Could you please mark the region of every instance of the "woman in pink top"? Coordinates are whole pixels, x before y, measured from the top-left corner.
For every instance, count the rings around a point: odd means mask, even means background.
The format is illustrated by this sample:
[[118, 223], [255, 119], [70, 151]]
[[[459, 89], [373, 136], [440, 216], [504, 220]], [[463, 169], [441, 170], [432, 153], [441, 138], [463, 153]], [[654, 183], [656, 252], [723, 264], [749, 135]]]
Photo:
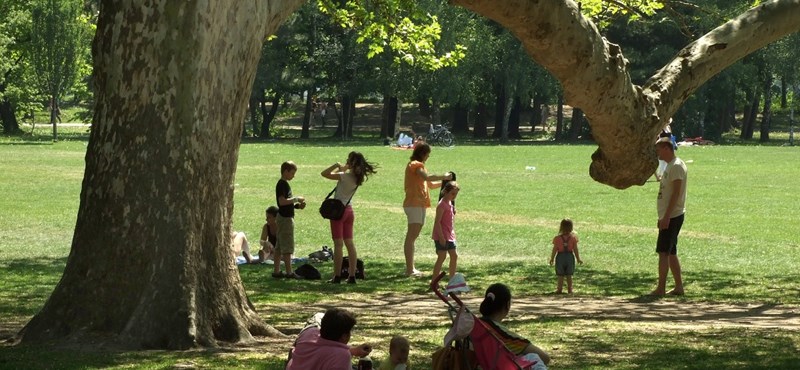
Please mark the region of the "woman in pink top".
[[405, 177], [404, 181], [405, 197], [403, 205], [408, 221], [408, 229], [405, 237], [404, 248], [406, 266], [405, 275], [418, 277], [422, 275], [415, 267], [414, 260], [415, 242], [419, 235], [425, 220], [426, 209], [430, 207], [430, 201], [429, 188], [437, 188], [441, 186], [441, 180], [451, 180], [450, 172], [440, 176], [429, 174], [425, 167], [425, 161], [430, 157], [431, 149], [427, 143], [422, 142], [416, 145], [405, 170]]
[[432, 239], [434, 240], [437, 257], [433, 271], [433, 278], [438, 276], [444, 261], [449, 253], [450, 258], [449, 267], [449, 278], [452, 278], [456, 272], [458, 255], [456, 249], [456, 236], [454, 228], [454, 219], [455, 211], [453, 203], [460, 190], [459, 185], [454, 181], [449, 181], [444, 186], [443, 191], [443, 195], [437, 206], [432, 235]]

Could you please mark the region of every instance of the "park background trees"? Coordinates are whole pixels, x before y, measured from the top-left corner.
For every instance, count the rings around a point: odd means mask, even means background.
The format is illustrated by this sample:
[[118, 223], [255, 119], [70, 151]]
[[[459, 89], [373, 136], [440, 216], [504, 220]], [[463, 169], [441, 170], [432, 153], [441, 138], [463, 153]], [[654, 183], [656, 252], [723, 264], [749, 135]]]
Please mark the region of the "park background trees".
[[[426, 68], [413, 61], [412, 53], [394, 50], [389, 43], [376, 55], [375, 42], [363, 35], [368, 26], [354, 22], [343, 25], [316, 2], [307, 2], [265, 42], [243, 134], [271, 138], [274, 127], [270, 125], [276, 115], [297, 112], [298, 104], [286, 104], [302, 97], [326, 101], [329, 115], [326, 120], [337, 128], [331, 135], [340, 138], [352, 135], [355, 100], [384, 101], [385, 111], [380, 137], [394, 136], [401, 127], [415, 122], [403, 121], [402, 111], [412, 104], [433, 123], [449, 122], [454, 132], [479, 139], [492, 135], [503, 140], [520, 138], [519, 124], [532, 126], [534, 138], [574, 141], [592, 139], [591, 129], [579, 109], [564, 121], [560, 84], [551, 74], [527, 57], [518, 39], [497, 23], [465, 9], [434, 1], [422, 1], [415, 5], [417, 23], [424, 22], [427, 15], [434, 16], [441, 31], [430, 55], [452, 51], [463, 52], [444, 68]], [[743, 140], [769, 141], [772, 120], [785, 124], [793, 99], [792, 91], [797, 82], [800, 38], [792, 34], [732, 65], [693, 93], [674, 115], [673, 131], [680, 137], [698, 137], [718, 141], [731, 132]], [[635, 7], [624, 8], [605, 1], [583, 1], [581, 11], [597, 24], [605, 38], [621, 46], [629, 63], [632, 82], [640, 84], [686, 43], [746, 10], [752, 2], [704, 0], [693, 5], [677, 2], [642, 2]], [[48, 109], [49, 99], [40, 88], [42, 79], [33, 60], [44, 61], [33, 48], [33, 31], [32, 14], [37, 3], [45, 4], [53, 0], [9, 0], [3, 3], [0, 48], [4, 57], [0, 61], [0, 115], [5, 133], [16, 132], [23, 117], [32, 122], [31, 113]], [[78, 20], [84, 36], [78, 43], [78, 72], [60, 108], [77, 108], [86, 119], [92, 116], [92, 94], [87, 41], [93, 30], [97, 10], [95, 2], [85, 2]], [[301, 138], [308, 138], [314, 115], [307, 98], [299, 113], [305, 117]], [[506, 97], [506, 92], [516, 85], [514, 96]], [[67, 75], [57, 72], [49, 80]], [[411, 14], [398, 11], [394, 18]], [[73, 18], [59, 17], [59, 24]]]
[[[250, 1], [201, 4], [169, 2], [137, 6], [128, 3], [102, 2], [94, 48], [95, 117], [86, 155], [86, 169], [72, 248], [62, 280], [43, 309], [22, 331], [22, 340], [79, 339], [97, 333], [113, 334], [120, 344], [136, 348], [188, 348], [194, 346], [214, 346], [221, 342], [247, 342], [255, 335], [271, 333], [249, 303], [228, 254], [234, 173], [248, 98], [253, 89], [262, 43], [304, 1]], [[463, 101], [478, 107], [481, 102], [496, 102], [495, 122], [502, 114], [501, 139], [509, 135], [515, 105], [536, 96], [528, 82], [535, 74], [523, 65], [522, 49], [560, 80], [563, 100], [585, 111], [593, 137], [601, 148], [594, 154], [590, 175], [596, 180], [621, 189], [644, 182], [655, 166], [651, 140], [688, 97], [708, 79], [756, 49], [798, 29], [798, 1], [778, 0], [742, 14], [738, 20], [706, 35], [641, 84], [632, 84], [633, 75], [619, 45], [609, 43], [572, 1], [452, 1], [492, 19], [520, 40], [517, 48], [510, 37], [498, 55], [477, 61], [486, 64], [496, 95]], [[342, 119], [337, 131], [346, 139], [353, 126], [346, 122], [367, 78], [377, 75], [369, 64], [381, 59], [368, 58], [364, 65], [352, 60], [354, 68], [345, 68], [344, 81], [351, 85], [341, 86]], [[430, 72], [460, 58], [452, 53], [440, 58], [437, 46], [424, 42], [421, 58], [409, 63], [409, 45], [367, 24], [366, 28], [378, 34], [370, 40], [388, 39], [400, 62]], [[458, 105], [462, 101], [440, 82], [417, 100], [429, 103], [435, 113], [442, 102]], [[309, 79], [296, 78], [304, 92], [305, 114], [309, 115], [316, 74]], [[361, 44], [349, 38], [341, 45], [376, 52], [374, 43]], [[299, 54], [317, 49], [302, 43], [294, 44]], [[383, 88], [384, 96], [415, 91]], [[439, 40], [435, 33], [424, 31], [420, 40]], [[97, 254], [108, 258], [100, 264], [95, 261]], [[404, 75], [386, 73], [394, 78], [410, 78]], [[487, 27], [502, 36], [502, 28]], [[320, 70], [301, 64], [299, 69]], [[314, 58], [298, 58], [305, 64]], [[410, 6], [413, 2], [390, 2]], [[429, 29], [436, 30], [435, 17]]]
[[87, 88], [88, 76], [91, 72], [89, 46], [93, 36], [96, 11], [94, 3], [77, 0], [9, 0], [2, 3], [0, 11], [0, 53], [3, 57], [0, 61], [0, 115], [5, 133], [19, 132], [19, 113], [34, 119], [33, 112], [46, 109], [53, 132], [53, 140], [57, 140], [57, 128], [55, 124], [63, 98], [68, 94], [73, 98], [70, 106], [91, 103], [91, 95]]

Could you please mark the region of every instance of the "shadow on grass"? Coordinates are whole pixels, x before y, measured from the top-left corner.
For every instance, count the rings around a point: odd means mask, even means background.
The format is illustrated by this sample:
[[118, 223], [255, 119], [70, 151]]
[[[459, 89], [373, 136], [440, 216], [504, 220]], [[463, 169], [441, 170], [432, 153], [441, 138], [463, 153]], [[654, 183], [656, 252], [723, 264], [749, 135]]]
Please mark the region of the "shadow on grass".
[[52, 347], [46, 343], [40, 343], [29, 345], [20, 345], [12, 347], [0, 347], [0, 369], [76, 369], [99, 368], [146, 368], [153, 369], [186, 368], [226, 369], [233, 368], [258, 369], [283, 369], [284, 359], [280, 358], [266, 358], [249, 349], [239, 349], [238, 348], [180, 351], [141, 351], [119, 352], [105, 350], [94, 348], [66, 348]]
[[0, 315], [4, 317], [17, 316], [23, 316], [30, 317], [40, 310], [58, 282], [62, 275], [66, 264], [66, 258], [48, 259], [20, 259], [8, 260], [1, 264], [4, 273], [0, 275], [0, 283], [3, 287], [4, 295], [14, 300], [12, 301], [6, 300], [0, 301]]
[[[791, 330], [751, 328], [720, 328], [712, 326], [675, 330], [650, 324], [633, 329], [614, 322], [654, 323], [672, 320], [701, 320], [710, 322], [738, 317], [746, 318], [773, 308], [774, 304], [759, 304], [734, 313], [693, 311], [689, 308], [696, 303], [694, 297], [667, 298], [673, 302], [686, 302], [687, 311], [675, 311], [675, 307], [659, 309], [657, 300], [641, 301], [638, 294], [653, 283], [651, 274], [619, 274], [605, 270], [585, 266], [580, 269], [581, 282], [590, 293], [580, 295], [601, 301], [607, 297], [618, 297], [614, 303], [623, 302], [648, 315], [634, 315], [635, 311], [608, 305], [613, 314], [598, 313], [579, 306], [575, 316], [558, 316], [546, 311], [513, 319], [513, 325], [542, 330], [542, 339], [559, 345], [552, 353], [559, 368], [606, 368], [627, 369], [716, 368], [737, 369], [754, 368], [787, 369], [796, 367], [798, 333]], [[256, 305], [285, 303], [314, 310], [346, 300], [370, 300], [392, 295], [392, 305], [410, 307], [424, 300], [438, 303], [435, 313], [429, 309], [423, 318], [393, 317], [378, 305], [363, 309], [362, 330], [375, 337], [398, 331], [427, 337], [443, 334], [448, 324], [445, 306], [427, 290], [430, 277], [417, 279], [405, 277], [397, 263], [366, 260], [366, 280], [359, 280], [357, 285], [332, 285], [323, 280], [291, 280], [270, 278], [271, 265], [241, 265], [239, 270], [250, 298]], [[0, 368], [59, 368], [150, 367], [154, 368], [181, 367], [281, 369], [283, 361], [273, 354], [263, 354], [240, 348], [173, 352], [169, 351], [110, 352], [87, 347], [64, 349], [40, 343], [30, 346], [0, 347]], [[42, 306], [63, 272], [65, 258], [54, 259], [12, 260], [4, 263], [0, 282], [6, 292], [0, 303], [0, 313], [5, 317], [30, 317]], [[557, 307], [568, 302], [543, 293], [553, 288], [554, 278], [551, 267], [515, 262], [500, 262], [477, 267], [471, 266], [463, 270], [472, 289], [471, 298], [480, 297], [487, 286], [495, 282], [506, 282], [513, 286], [515, 297], [536, 297], [541, 302]], [[692, 278], [703, 282], [702, 289], [740, 289], [755, 277], [744, 273], [723, 275], [717, 271], [692, 272]], [[297, 334], [308, 313], [286, 310], [268, 313], [270, 322], [289, 335]], [[429, 340], [413, 339], [415, 363], [423, 364], [437, 345]], [[759, 276], [774, 285], [796, 289], [800, 277], [794, 276]], [[746, 290], [734, 290], [720, 295], [746, 302]], [[608, 321], [611, 329], [585, 327], [587, 319], [601, 322]], [[332, 262], [315, 265], [326, 278], [331, 274]], [[570, 327], [575, 333], [562, 332]], [[699, 283], [692, 283], [693, 289], [698, 289]], [[619, 299], [623, 296], [634, 296], [629, 299]]]
[[[564, 337], [563, 348], [569, 348], [569, 358], [558, 358], [559, 367], [568, 368], [665, 369], [797, 369], [797, 349], [791, 334], [786, 332], [773, 332], [769, 330], [749, 330], [744, 332], [739, 329], [722, 329], [724, 330], [662, 332], [622, 331], [586, 335], [578, 334], [574, 337]], [[635, 353], [630, 350], [638, 349]]]

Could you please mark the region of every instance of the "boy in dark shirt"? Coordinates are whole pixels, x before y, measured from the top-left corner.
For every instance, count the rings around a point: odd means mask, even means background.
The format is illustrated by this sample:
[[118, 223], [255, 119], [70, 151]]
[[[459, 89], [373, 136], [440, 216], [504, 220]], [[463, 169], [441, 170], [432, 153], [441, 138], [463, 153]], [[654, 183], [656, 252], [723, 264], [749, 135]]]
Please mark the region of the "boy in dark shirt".
[[[295, 209], [304, 209], [306, 205], [304, 197], [300, 196], [293, 196], [289, 183], [295, 176], [297, 169], [296, 163], [289, 161], [285, 161], [281, 166], [281, 178], [276, 185], [276, 197], [278, 208], [278, 214], [276, 218], [277, 228], [277, 235], [275, 249], [275, 262], [272, 277], [278, 278], [282, 277], [299, 278], [292, 270], [291, 261], [295, 246], [294, 237], [294, 215]], [[283, 261], [286, 269], [285, 275], [280, 272], [280, 261]]]

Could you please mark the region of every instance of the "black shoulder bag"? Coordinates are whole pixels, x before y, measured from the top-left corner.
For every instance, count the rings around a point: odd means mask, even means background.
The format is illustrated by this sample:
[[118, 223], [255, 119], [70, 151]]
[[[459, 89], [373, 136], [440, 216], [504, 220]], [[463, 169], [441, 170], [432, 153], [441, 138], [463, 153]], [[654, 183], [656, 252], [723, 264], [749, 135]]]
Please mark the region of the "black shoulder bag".
[[[352, 196], [348, 199], [347, 204], [343, 204], [340, 200], [330, 197], [335, 193], [336, 187], [334, 189], [327, 195], [325, 199], [320, 206], [319, 211], [322, 217], [326, 219], [335, 220], [339, 220], [342, 218], [346, 205], [350, 203]], [[355, 190], [353, 194], [354, 196]]]

